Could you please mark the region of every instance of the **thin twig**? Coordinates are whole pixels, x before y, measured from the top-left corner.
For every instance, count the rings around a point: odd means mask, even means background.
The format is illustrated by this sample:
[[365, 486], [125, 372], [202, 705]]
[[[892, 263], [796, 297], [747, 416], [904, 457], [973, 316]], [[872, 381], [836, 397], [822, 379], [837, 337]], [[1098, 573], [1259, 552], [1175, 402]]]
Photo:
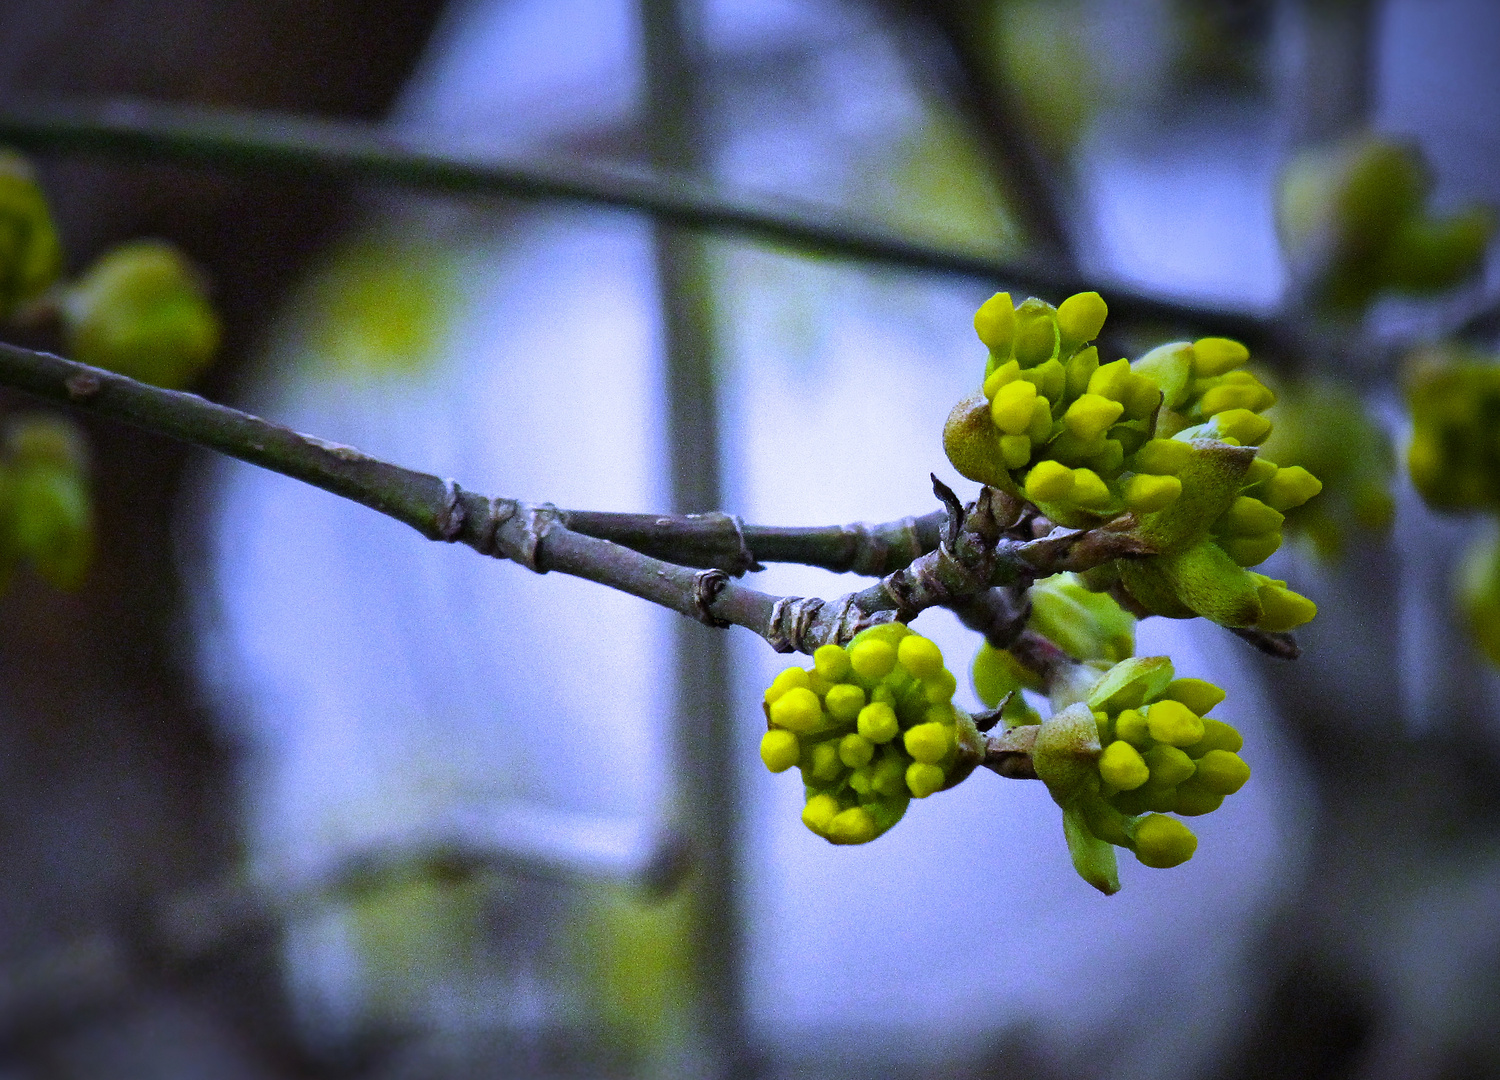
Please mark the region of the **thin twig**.
[[1157, 324], [1237, 338], [1256, 351], [1284, 352], [1289, 343], [1274, 321], [1241, 311], [1178, 302], [1146, 294], [1121, 283], [1101, 283], [1049, 266], [1017, 263], [915, 241], [840, 210], [724, 191], [684, 176], [603, 167], [597, 163], [477, 161], [414, 145], [416, 137], [369, 125], [278, 114], [223, 111], [137, 101], [9, 103], [0, 109], [0, 141], [21, 149], [51, 153], [101, 153], [264, 173], [391, 184], [453, 194], [556, 200], [640, 211], [671, 224], [790, 246], [808, 252], [968, 276], [1030, 292], [1056, 302], [1073, 293], [1097, 288], [1106, 296], [1115, 322]]

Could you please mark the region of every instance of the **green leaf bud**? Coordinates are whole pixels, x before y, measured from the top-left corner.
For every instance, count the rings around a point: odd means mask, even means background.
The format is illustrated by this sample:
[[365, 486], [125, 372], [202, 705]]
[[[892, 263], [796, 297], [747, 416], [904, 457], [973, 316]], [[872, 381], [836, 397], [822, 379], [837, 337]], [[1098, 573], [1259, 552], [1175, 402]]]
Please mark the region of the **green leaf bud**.
[[1074, 868], [1085, 881], [1107, 895], [1111, 895], [1120, 889], [1116, 857], [1113, 846], [1093, 834], [1081, 804], [1076, 800], [1063, 807], [1064, 834]]
[[104, 256], [77, 281], [63, 299], [61, 310], [70, 354], [74, 359], [164, 387], [181, 388], [214, 358], [220, 339], [220, 324], [208, 301], [201, 275], [174, 246], [158, 241], [138, 241], [123, 245]]
[[1035, 503], [1060, 501], [1071, 495], [1075, 480], [1075, 471], [1059, 462], [1050, 459], [1038, 462], [1027, 475], [1025, 486], [1026, 497]]
[[1073, 347], [1095, 339], [1101, 331], [1106, 320], [1108, 311], [1107, 305], [1098, 292], [1087, 292], [1071, 295], [1058, 306], [1056, 318], [1060, 334], [1066, 346]]
[[1237, 497], [1230, 507], [1215, 523], [1215, 530], [1223, 534], [1246, 536], [1255, 536], [1280, 530], [1285, 516], [1254, 497], [1241, 495]]
[[841, 739], [838, 746], [839, 757], [844, 765], [852, 769], [857, 769], [869, 763], [874, 754], [875, 744], [870, 740], [857, 733], [849, 733]]
[[813, 832], [820, 836], [827, 837], [829, 826], [842, 809], [837, 798], [827, 792], [815, 795], [807, 800], [801, 815], [803, 823]]
[[913, 634], [902, 639], [898, 647], [897, 658], [902, 667], [916, 679], [929, 679], [944, 671], [944, 663], [942, 654], [938, 646], [930, 640], [917, 634]]
[[1193, 374], [1199, 377], [1210, 377], [1224, 374], [1245, 364], [1249, 358], [1249, 350], [1241, 343], [1235, 340], [1221, 337], [1205, 337], [1193, 342]]
[[1146, 761], [1134, 746], [1123, 740], [1116, 740], [1105, 748], [1099, 760], [1100, 775], [1104, 782], [1119, 790], [1126, 791], [1135, 789], [1145, 783], [1150, 775]]
[[974, 317], [974, 327], [979, 338], [995, 355], [1009, 355], [1014, 339], [1016, 319], [1014, 306], [1009, 294], [1001, 292], [995, 294], [981, 305]]
[[1205, 730], [1204, 738], [1197, 743], [1185, 748], [1189, 756], [1196, 759], [1215, 749], [1225, 750], [1236, 754], [1243, 747], [1243, 738], [1236, 728], [1226, 723], [1205, 716], [1202, 720]]
[[1162, 509], [1177, 499], [1182, 493], [1182, 483], [1177, 477], [1169, 475], [1154, 475], [1146, 473], [1138, 473], [1125, 481], [1122, 486], [1122, 494], [1127, 507], [1137, 513], [1151, 513]]
[[1179, 409], [1185, 404], [1195, 366], [1194, 347], [1186, 342], [1173, 342], [1153, 349], [1130, 365], [1136, 374], [1149, 379], [1162, 391], [1164, 404], [1170, 409]]
[[1177, 787], [1175, 812], [1182, 816], [1200, 816], [1217, 810], [1223, 804], [1224, 796], [1209, 790], [1195, 777], [1184, 782]]
[[1250, 777], [1250, 766], [1235, 753], [1220, 748], [1205, 753], [1197, 762], [1197, 781], [1210, 791], [1225, 796], [1236, 793]]
[[1168, 745], [1156, 745], [1147, 750], [1143, 756], [1144, 761], [1150, 771], [1149, 779], [1160, 787], [1175, 787], [1193, 775], [1196, 768], [1195, 762], [1179, 747]]
[[1119, 710], [1134, 709], [1159, 697], [1174, 677], [1172, 665], [1167, 657], [1134, 657], [1115, 664], [1092, 689], [1087, 700], [1089, 708], [1113, 713]]
[[1203, 720], [1180, 702], [1169, 699], [1156, 701], [1146, 708], [1148, 731], [1153, 739], [1173, 747], [1187, 747], [1199, 742], [1204, 736]]
[[942, 789], [946, 780], [943, 770], [938, 765], [914, 761], [905, 771], [906, 784], [912, 796], [918, 798], [925, 798]]
[[1220, 412], [1213, 416], [1213, 427], [1218, 438], [1222, 441], [1233, 439], [1242, 445], [1258, 445], [1271, 432], [1273, 425], [1271, 420], [1245, 408], [1231, 408]]
[[1032, 759], [1037, 775], [1046, 785], [1055, 802], [1064, 807], [1091, 782], [1098, 784], [1097, 762], [1102, 753], [1098, 735], [1098, 727], [1091, 710], [1086, 704], [1078, 703], [1061, 710], [1040, 724], [1032, 752]]
[[773, 729], [766, 732], [761, 741], [760, 754], [763, 762], [771, 773], [780, 773], [799, 763], [801, 752], [800, 742], [795, 734], [787, 730]]
[[897, 658], [897, 649], [890, 642], [874, 638], [867, 638], [854, 643], [849, 651], [852, 668], [859, 675], [867, 679], [879, 679], [889, 674], [895, 667]]
[[835, 844], [848, 845], [866, 843], [876, 838], [880, 831], [873, 816], [866, 807], [854, 807], [838, 813], [828, 824], [826, 834], [829, 841]]
[[62, 268], [62, 250], [45, 198], [28, 163], [17, 154], [0, 150], [0, 318], [8, 317], [18, 308], [40, 297], [56, 280]]
[[847, 651], [837, 644], [824, 644], [813, 653], [813, 659], [816, 671], [830, 683], [839, 683], [847, 677], [851, 669]]
[[864, 689], [852, 684], [843, 683], [832, 686], [827, 692], [824, 702], [830, 714], [839, 721], [847, 722], [855, 720], [866, 704]]
[[822, 725], [823, 709], [814, 692], [804, 686], [788, 690], [770, 704], [770, 720], [775, 725], [796, 733], [808, 733], [818, 730]]
[[1137, 824], [1134, 831], [1135, 853], [1140, 863], [1153, 868], [1170, 868], [1188, 861], [1196, 850], [1197, 840], [1193, 833], [1179, 821], [1159, 814], [1151, 814]]
[[857, 720], [858, 733], [872, 743], [887, 743], [900, 731], [896, 714], [890, 705], [882, 702], [873, 702], [860, 710]]
[[1174, 475], [1180, 472], [1189, 462], [1193, 454], [1192, 446], [1185, 442], [1159, 438], [1147, 441], [1134, 455], [1132, 466], [1137, 472], [1159, 475]]
[[1003, 433], [1011, 435], [1025, 434], [1031, 426], [1037, 394], [1036, 386], [1027, 380], [1018, 380], [999, 387], [991, 401], [990, 413], [993, 424]]
[[1278, 469], [1264, 484], [1261, 493], [1262, 500], [1277, 511], [1285, 511], [1302, 505], [1322, 491], [1322, 482], [1300, 465]]
[[1163, 696], [1181, 703], [1198, 716], [1203, 717], [1226, 698], [1226, 694], [1223, 689], [1203, 679], [1191, 678], [1179, 678], [1172, 681], [1167, 687]]
[[769, 705], [773, 704], [781, 697], [792, 689], [809, 688], [809, 674], [806, 670], [799, 667], [791, 667], [780, 672], [773, 680], [771, 684], [764, 693], [764, 700]]
[[942, 761], [954, 744], [953, 731], [949, 726], [942, 723], [924, 722], [908, 730], [904, 735], [903, 744], [908, 754], [918, 762], [926, 764], [936, 764]]

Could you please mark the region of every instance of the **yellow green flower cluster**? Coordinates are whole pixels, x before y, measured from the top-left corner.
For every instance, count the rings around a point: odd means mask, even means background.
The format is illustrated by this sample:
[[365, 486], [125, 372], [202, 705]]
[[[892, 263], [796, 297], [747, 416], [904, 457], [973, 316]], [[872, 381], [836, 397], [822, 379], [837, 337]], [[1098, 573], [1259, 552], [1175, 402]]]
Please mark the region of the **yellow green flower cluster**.
[[1025, 497], [1053, 522], [1084, 528], [1129, 514], [1124, 525], [1159, 554], [1120, 562], [1108, 572], [1085, 579], [1090, 588], [1107, 588], [1119, 581], [1145, 610], [1178, 618], [1201, 615], [1227, 625], [1282, 631], [1308, 621], [1316, 606], [1278, 582], [1243, 569], [1261, 563], [1280, 546], [1285, 510], [1301, 505], [1320, 491], [1322, 484], [1301, 466], [1279, 468], [1250, 449], [1271, 434], [1272, 422], [1263, 414], [1277, 398], [1245, 365], [1250, 355], [1241, 343], [1216, 337], [1162, 345], [1133, 363], [1124, 359], [1101, 365], [1093, 340], [1108, 315], [1104, 300], [1093, 292], [1073, 295], [1056, 308], [1034, 297], [1015, 309], [1008, 293], [998, 293], [978, 309], [975, 330], [990, 352], [982, 388], [956, 405], [944, 429], [945, 450], [956, 469], [966, 477]]
[[8, 317], [18, 309], [42, 296], [58, 277], [62, 268], [62, 249], [44, 196], [28, 163], [13, 152], [0, 150], [0, 318]]
[[768, 730], [761, 743], [761, 759], [773, 774], [799, 767], [807, 795], [801, 819], [811, 831], [835, 844], [859, 844], [873, 840], [901, 819], [911, 797], [924, 798], [963, 780], [982, 756], [982, 744], [970, 718], [951, 704], [956, 685], [936, 644], [896, 622], [862, 631], [846, 648], [829, 644], [815, 650], [812, 668], [792, 667], [780, 673], [764, 693]]
[[1479, 362], [1476, 356], [1467, 362], [1447, 363], [1435, 360], [1415, 366], [1407, 382], [1407, 399], [1412, 421], [1412, 434], [1406, 461], [1414, 484], [1428, 505], [1445, 510], [1500, 509], [1500, 364]]
[[6, 425], [0, 445], [0, 584], [7, 580], [19, 562], [29, 563], [41, 576], [59, 588], [70, 589], [80, 586], [92, 562], [94, 542], [93, 513], [87, 478], [87, 454], [82, 435], [71, 422], [50, 416], [33, 415], [15, 418]]
[[1167, 657], [1134, 658], [1115, 665], [1094, 687], [1085, 702], [1065, 708], [1041, 726], [1033, 756], [1038, 772], [1064, 810], [1065, 829], [1076, 866], [1084, 877], [1109, 892], [1118, 887], [1110, 845], [1129, 849], [1146, 866], [1165, 869], [1187, 861], [1195, 852], [1198, 840], [1183, 822], [1165, 815], [1198, 816], [1214, 811], [1249, 779], [1250, 767], [1237, 755], [1243, 740], [1235, 728], [1205, 715], [1226, 697], [1220, 688], [1204, 680], [1176, 677]]

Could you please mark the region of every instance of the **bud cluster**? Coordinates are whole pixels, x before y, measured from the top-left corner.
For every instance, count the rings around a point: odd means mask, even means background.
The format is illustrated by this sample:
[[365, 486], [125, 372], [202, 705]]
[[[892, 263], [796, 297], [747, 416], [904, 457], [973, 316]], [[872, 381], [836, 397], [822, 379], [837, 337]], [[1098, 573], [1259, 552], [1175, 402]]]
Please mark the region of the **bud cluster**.
[[936, 644], [896, 622], [864, 630], [846, 648], [830, 644], [815, 650], [812, 668], [792, 667], [780, 673], [764, 693], [768, 730], [761, 743], [761, 759], [772, 773], [799, 767], [807, 796], [801, 818], [810, 830], [835, 844], [859, 844], [873, 840], [901, 819], [911, 797], [924, 798], [964, 780], [981, 757], [982, 744], [970, 718], [951, 704], [956, 685]]
[[990, 352], [981, 389], [956, 405], [944, 429], [945, 451], [960, 474], [1023, 497], [1054, 522], [1080, 528], [1115, 519], [1159, 554], [1118, 563], [1084, 581], [1098, 590], [1121, 584], [1141, 608], [1174, 618], [1201, 615], [1227, 625], [1285, 631], [1310, 619], [1317, 608], [1281, 583], [1248, 571], [1280, 548], [1285, 511], [1300, 506], [1320, 491], [1322, 484], [1302, 466], [1282, 468], [1251, 450], [1273, 431], [1265, 412], [1277, 396], [1245, 367], [1249, 352], [1239, 341], [1216, 337], [1159, 346], [1137, 360], [1101, 364], [1092, 341], [1102, 329], [1108, 310], [1097, 292], [1072, 295], [1056, 308], [1033, 297], [1016, 309], [1007, 293], [993, 295], [975, 314], [976, 331]]
[[1412, 421], [1412, 434], [1406, 457], [1413, 483], [1428, 504], [1440, 510], [1500, 509], [1500, 441], [1495, 436], [1500, 427], [1500, 364], [1481, 362], [1476, 356], [1466, 362], [1446, 363], [1435, 360], [1415, 366], [1407, 382], [1407, 399]]
[[45, 198], [28, 163], [13, 152], [0, 151], [0, 318], [8, 317], [18, 309], [41, 297], [57, 278], [62, 268], [62, 250]]
[[1198, 816], [1212, 812], [1249, 779], [1250, 768], [1237, 753], [1243, 742], [1236, 728], [1205, 715], [1225, 698], [1221, 688], [1200, 679], [1177, 679], [1167, 657], [1135, 658], [1116, 665], [1100, 679], [1084, 702], [1066, 708], [1041, 725], [1033, 754], [1037, 772], [1064, 810], [1069, 846], [1081, 874], [1102, 888], [1114, 880], [1113, 859], [1103, 844], [1130, 849], [1148, 867], [1167, 868], [1186, 862], [1196, 851], [1197, 839], [1185, 823], [1165, 815]]

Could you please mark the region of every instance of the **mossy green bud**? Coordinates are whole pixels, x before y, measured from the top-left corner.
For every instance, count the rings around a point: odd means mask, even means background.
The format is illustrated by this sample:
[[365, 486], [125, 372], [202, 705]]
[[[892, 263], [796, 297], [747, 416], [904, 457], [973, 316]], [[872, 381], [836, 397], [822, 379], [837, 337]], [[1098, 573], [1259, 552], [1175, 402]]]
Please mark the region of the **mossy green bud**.
[[1175, 676], [1170, 660], [1165, 657], [1132, 657], [1116, 664], [1099, 679], [1090, 692], [1087, 703], [1090, 708], [1109, 712], [1138, 708], [1146, 702], [1153, 701], [1161, 695]]
[[1186, 342], [1175, 342], [1156, 347], [1131, 364], [1131, 368], [1137, 375], [1147, 378], [1162, 391], [1164, 404], [1170, 409], [1178, 409], [1186, 402], [1194, 369], [1194, 347]]
[[840, 757], [839, 747], [835, 741], [824, 741], [812, 745], [807, 751], [804, 763], [807, 767], [812, 779], [824, 783], [831, 783], [842, 775], [844, 767]]
[[1190, 757], [1200, 758], [1211, 750], [1217, 749], [1236, 753], [1243, 747], [1243, 738], [1237, 729], [1228, 724], [1205, 716], [1202, 721], [1205, 729], [1204, 738], [1197, 743], [1185, 748]]
[[19, 307], [40, 297], [56, 280], [62, 268], [62, 250], [46, 200], [28, 163], [18, 155], [0, 149], [0, 318], [7, 317]]
[[773, 729], [766, 732], [761, 741], [760, 754], [763, 762], [771, 773], [779, 773], [787, 770], [799, 763], [801, 752], [800, 742], [795, 734], [787, 730]]
[[1060, 334], [1067, 345], [1073, 346], [1094, 340], [1102, 329], [1108, 314], [1108, 306], [1098, 292], [1087, 292], [1071, 295], [1058, 306], [1056, 317]]
[[1049, 304], [1031, 297], [1016, 310], [1014, 354], [1023, 369], [1038, 365], [1056, 356], [1059, 349], [1059, 332], [1054, 309]]
[[804, 686], [794, 688], [787, 691], [770, 704], [770, 720], [775, 725], [796, 733], [809, 733], [821, 727], [823, 713], [821, 704], [812, 690]]
[[1137, 824], [1134, 831], [1135, 851], [1138, 860], [1146, 866], [1154, 868], [1170, 868], [1188, 861], [1196, 851], [1197, 839], [1191, 831], [1179, 821], [1160, 814], [1151, 814]]
[[1220, 748], [1205, 753], [1197, 762], [1197, 781], [1210, 791], [1225, 796], [1236, 793], [1250, 777], [1250, 766], [1235, 753]]
[[1175, 813], [1184, 816], [1201, 816], [1215, 811], [1222, 805], [1225, 796], [1214, 792], [1205, 787], [1197, 778], [1193, 777], [1179, 785], [1175, 790], [1176, 800]]
[[883, 753], [879, 761], [874, 763], [871, 774], [871, 786], [874, 791], [885, 797], [905, 796], [909, 793], [907, 783], [907, 762], [903, 756], [889, 749]]
[[1151, 737], [1157, 741], [1173, 747], [1187, 747], [1199, 742], [1204, 736], [1203, 720], [1180, 702], [1168, 699], [1156, 701], [1146, 708], [1148, 730]]
[[1100, 777], [1117, 790], [1132, 790], [1144, 784], [1149, 777], [1148, 766], [1137, 749], [1127, 741], [1117, 740], [1106, 746], [1099, 760]]

